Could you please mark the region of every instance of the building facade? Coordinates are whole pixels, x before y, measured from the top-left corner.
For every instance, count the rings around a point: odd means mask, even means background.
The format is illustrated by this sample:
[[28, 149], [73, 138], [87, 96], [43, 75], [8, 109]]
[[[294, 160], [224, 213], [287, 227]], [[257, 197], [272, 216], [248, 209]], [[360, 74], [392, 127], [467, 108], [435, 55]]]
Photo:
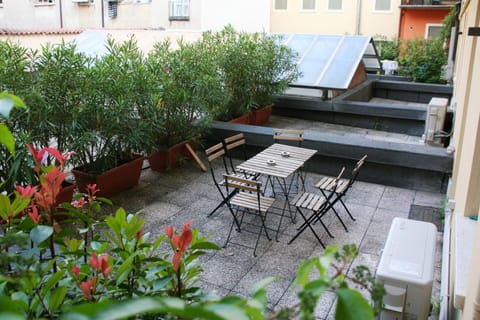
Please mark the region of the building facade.
[[381, 38], [391, 39], [397, 36], [400, 17], [400, 0], [281, 0], [272, 0], [271, 19], [271, 23], [270, 28], [271, 32], [286, 33], [306, 33], [342, 35], [344, 34], [357, 35], [368, 35], [377, 38]]
[[461, 319], [465, 320], [480, 319], [480, 223], [477, 221], [480, 209], [480, 98], [480, 39], [480, 6], [478, 1], [462, 0], [459, 14], [458, 41], [455, 59], [454, 84], [454, 94], [451, 102], [455, 113], [454, 131], [450, 149], [454, 154], [454, 166], [450, 190], [448, 196], [448, 207], [452, 213], [446, 223], [451, 225], [449, 245], [444, 242], [444, 248], [447, 252], [443, 259], [447, 261], [448, 271], [444, 283], [449, 286], [444, 298], [453, 306], [448, 314], [444, 315], [444, 319]]
[[227, 24], [232, 24], [236, 29], [247, 31], [269, 31], [270, 20], [269, 11], [269, 0], [247, 0], [237, 1], [205, 0], [63, 0], [0, 0], [0, 29], [19, 30], [78, 29], [93, 29], [97, 28], [118, 29], [122, 28], [135, 29], [180, 30], [193, 30], [197, 31], [218, 30]]

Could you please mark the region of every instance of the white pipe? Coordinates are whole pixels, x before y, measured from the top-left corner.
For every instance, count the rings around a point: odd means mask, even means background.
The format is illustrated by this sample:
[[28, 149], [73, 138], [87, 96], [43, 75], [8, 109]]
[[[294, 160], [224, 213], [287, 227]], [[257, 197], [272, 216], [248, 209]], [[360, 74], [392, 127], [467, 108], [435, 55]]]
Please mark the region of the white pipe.
[[361, 21], [362, 2], [362, 0], [357, 0], [357, 4], [356, 21], [356, 29], [355, 33], [356, 35], [360, 35]]
[[[453, 299], [449, 299], [450, 283], [450, 258], [451, 252], [450, 248], [451, 242], [451, 223], [453, 215], [454, 207], [454, 202], [449, 201], [445, 206], [444, 227], [443, 239], [442, 262], [441, 274], [440, 293], [440, 303], [439, 320], [446, 320], [453, 319]], [[451, 187], [452, 180], [449, 179], [446, 193], [447, 197], [449, 196]]]

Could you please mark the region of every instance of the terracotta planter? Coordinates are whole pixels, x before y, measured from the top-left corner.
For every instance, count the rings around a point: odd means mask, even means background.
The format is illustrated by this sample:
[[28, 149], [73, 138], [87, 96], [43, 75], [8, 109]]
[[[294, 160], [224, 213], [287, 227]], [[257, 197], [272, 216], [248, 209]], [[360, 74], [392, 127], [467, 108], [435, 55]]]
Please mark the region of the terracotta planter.
[[183, 141], [165, 150], [161, 150], [154, 153], [147, 158], [150, 164], [150, 168], [155, 171], [163, 172], [169, 168], [175, 168], [179, 166], [181, 158], [193, 158], [185, 146], [189, 142], [192, 149], [196, 150], [196, 144], [188, 141]]
[[58, 206], [65, 202], [70, 203], [72, 200], [74, 192], [77, 187], [77, 185], [73, 183], [65, 182], [64, 182], [63, 186], [56, 198], [56, 206]]
[[253, 124], [258, 125], [262, 125], [267, 123], [272, 113], [272, 105], [270, 105], [259, 109], [257, 109], [252, 112], [253, 116]]
[[249, 113], [233, 119], [228, 122], [232, 123], [247, 124], [252, 124], [253, 117], [252, 113]]
[[86, 188], [88, 184], [96, 184], [98, 189], [100, 190], [96, 195], [103, 197], [110, 197], [120, 192], [133, 187], [137, 185], [139, 181], [144, 159], [143, 157], [137, 157], [131, 161], [98, 175], [93, 175], [85, 172], [78, 168], [73, 169], [72, 172], [75, 176], [78, 187], [81, 192], [86, 192]]

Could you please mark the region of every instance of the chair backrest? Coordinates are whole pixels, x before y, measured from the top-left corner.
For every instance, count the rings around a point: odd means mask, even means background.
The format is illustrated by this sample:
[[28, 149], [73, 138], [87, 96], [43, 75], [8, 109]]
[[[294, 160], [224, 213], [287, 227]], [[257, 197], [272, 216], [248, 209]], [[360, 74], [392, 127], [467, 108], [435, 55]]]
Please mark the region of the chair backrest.
[[238, 147], [245, 145], [246, 143], [243, 133], [238, 133], [238, 134], [228, 137], [223, 140], [224, 141], [224, 145], [227, 152]]
[[212, 162], [217, 159], [221, 157], [222, 157], [223, 165], [226, 173], [227, 171], [228, 173], [227, 166], [223, 157], [225, 154], [225, 150], [222, 142], [221, 142], [212, 146], [205, 150], [205, 153], [208, 161], [211, 174], [215, 184], [218, 186], [218, 182], [215, 175], [215, 171], [212, 165]]
[[301, 145], [304, 140], [304, 130], [288, 129], [274, 129], [274, 134], [273, 136], [274, 142], [283, 141], [290, 141], [297, 142], [300, 147]]
[[352, 170], [349, 182], [348, 183], [348, 188], [349, 188], [353, 185], [357, 178], [360, 171], [366, 160], [367, 156], [368, 155], [364, 155], [361, 159], [357, 161], [357, 162]]
[[231, 188], [237, 189], [239, 191], [243, 191], [250, 194], [256, 194], [256, 198], [257, 200], [255, 204], [248, 200], [244, 199], [247, 203], [244, 204], [247, 208], [252, 206], [257, 207], [260, 212], [261, 208], [260, 200], [262, 192], [261, 190], [262, 182], [260, 181], [244, 178], [234, 175], [224, 175], [224, 183], [227, 188], [227, 192], [229, 192], [228, 189]]
[[[225, 138], [223, 141], [224, 146], [225, 150], [225, 154], [228, 158], [229, 159], [230, 169], [232, 172], [236, 172], [235, 167], [233, 163], [232, 150], [237, 149], [235, 148], [243, 147], [241, 151], [243, 152], [243, 159], [246, 160], [246, 151], [245, 147], [246, 145], [246, 141], [243, 133], [238, 133], [238, 134]], [[227, 173], [228, 175], [228, 170]]]

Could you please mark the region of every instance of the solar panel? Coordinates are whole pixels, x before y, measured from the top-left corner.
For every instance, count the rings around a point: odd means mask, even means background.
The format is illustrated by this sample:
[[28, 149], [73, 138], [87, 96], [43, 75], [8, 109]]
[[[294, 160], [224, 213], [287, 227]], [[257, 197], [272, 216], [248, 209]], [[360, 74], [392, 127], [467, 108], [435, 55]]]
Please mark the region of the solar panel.
[[358, 67], [359, 63], [363, 60], [367, 70], [372, 71], [380, 69], [380, 65], [373, 42], [371, 37], [367, 36], [345, 35], [325, 35], [303, 34], [281, 34], [279, 38], [281, 42], [289, 47], [298, 54], [298, 68], [302, 72], [302, 76], [290, 85], [296, 86], [331, 89], [347, 89]]

